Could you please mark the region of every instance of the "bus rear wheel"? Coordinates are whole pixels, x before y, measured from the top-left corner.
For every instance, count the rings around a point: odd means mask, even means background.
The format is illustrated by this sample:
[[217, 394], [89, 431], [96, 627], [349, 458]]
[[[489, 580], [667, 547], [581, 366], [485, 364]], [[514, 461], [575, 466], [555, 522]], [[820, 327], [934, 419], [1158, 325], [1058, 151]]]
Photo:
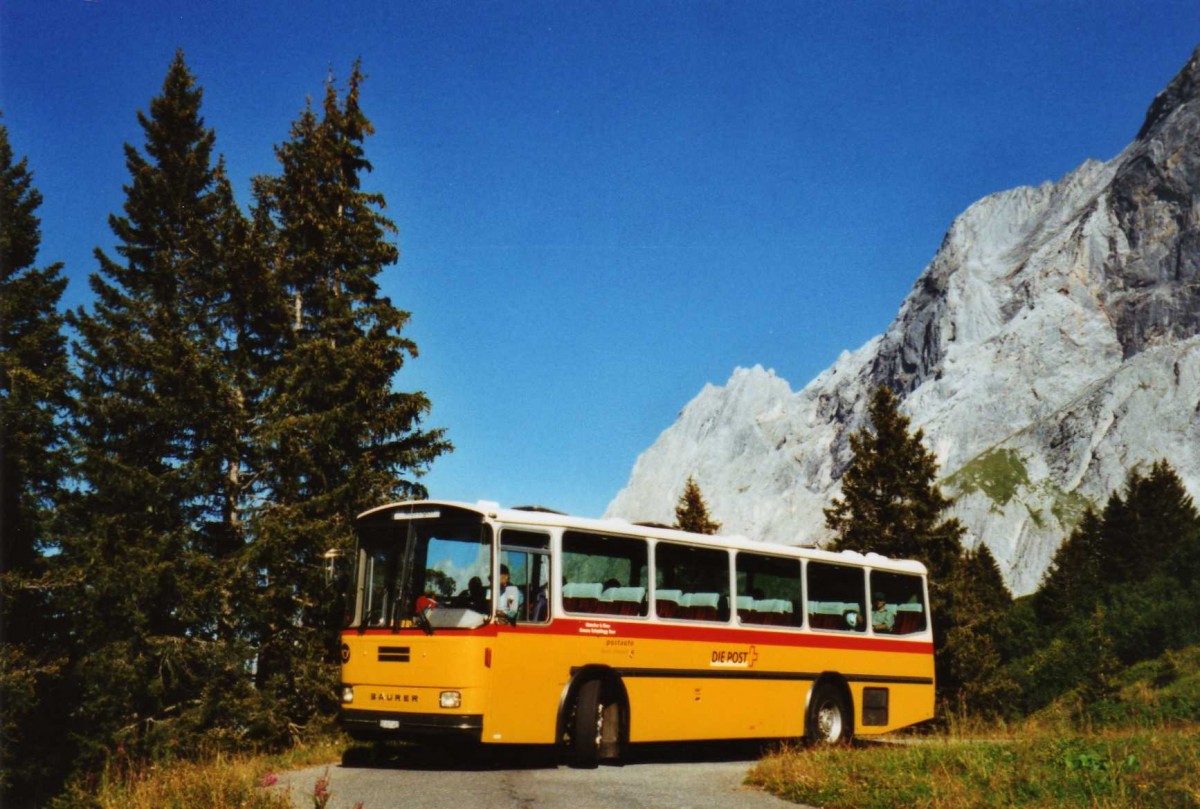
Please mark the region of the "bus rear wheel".
[[832, 683], [821, 683], [816, 686], [810, 703], [806, 737], [810, 744], [829, 745], [848, 743], [853, 736], [853, 718], [848, 701], [842, 690]]
[[592, 678], [581, 685], [576, 699], [570, 749], [572, 765], [579, 768], [596, 768], [601, 760], [613, 760], [620, 756], [621, 705], [613, 695], [607, 694], [602, 680]]

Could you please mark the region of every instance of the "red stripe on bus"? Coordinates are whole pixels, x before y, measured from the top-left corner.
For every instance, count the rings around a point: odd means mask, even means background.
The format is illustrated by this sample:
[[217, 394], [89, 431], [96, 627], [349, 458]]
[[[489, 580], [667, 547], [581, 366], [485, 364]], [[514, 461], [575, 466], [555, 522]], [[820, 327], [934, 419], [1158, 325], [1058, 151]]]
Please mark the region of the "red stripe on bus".
[[[707, 626], [633, 622], [613, 622], [599, 616], [593, 619], [558, 618], [548, 624], [505, 626], [490, 624], [471, 630], [435, 630], [435, 634], [442, 632], [452, 632], [454, 636], [495, 637], [502, 633], [585, 637], [688, 641], [733, 644], [754, 644], [790, 647], [806, 647], [931, 655], [934, 651], [932, 642], [846, 634], [752, 630], [722, 626]], [[396, 631], [389, 629], [343, 629], [342, 636], [351, 637], [359, 635], [414, 636], [425, 635], [421, 629], [407, 628]]]

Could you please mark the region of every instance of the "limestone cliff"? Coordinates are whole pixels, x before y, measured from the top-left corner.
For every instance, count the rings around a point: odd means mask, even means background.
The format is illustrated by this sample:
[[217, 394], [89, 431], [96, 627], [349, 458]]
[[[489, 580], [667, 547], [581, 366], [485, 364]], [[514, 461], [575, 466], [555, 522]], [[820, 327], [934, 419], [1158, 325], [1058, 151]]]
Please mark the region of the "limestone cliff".
[[848, 435], [861, 426], [863, 410], [873, 388], [886, 383], [903, 398], [903, 406], [939, 457], [947, 491], [957, 496], [956, 513], [969, 528], [969, 543], [984, 542], [992, 549], [1016, 593], [1034, 590], [1054, 550], [1089, 502], [1101, 503], [1134, 466], [1166, 457], [1200, 500], [1200, 127], [1200, 49], [1152, 104], [1138, 137], [1107, 164], [1089, 160], [1058, 182], [997, 193], [980, 200], [957, 218], [885, 333], [847, 354], [797, 393], [770, 371], [738, 369], [725, 387], [707, 386], [637, 461], [629, 482], [608, 507], [609, 516], [669, 521], [686, 476], [695, 474], [717, 519], [731, 532], [788, 543], [819, 543], [826, 538], [821, 510], [839, 491], [838, 480], [849, 462]]

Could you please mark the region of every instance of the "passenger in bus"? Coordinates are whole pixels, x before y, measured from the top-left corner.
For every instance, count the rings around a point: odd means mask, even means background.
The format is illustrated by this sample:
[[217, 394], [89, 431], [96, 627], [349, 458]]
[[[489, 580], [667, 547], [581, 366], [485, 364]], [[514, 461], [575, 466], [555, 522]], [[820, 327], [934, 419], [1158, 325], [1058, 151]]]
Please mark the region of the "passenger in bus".
[[460, 594], [460, 599], [464, 599], [468, 607], [474, 611], [486, 614], [488, 612], [487, 597], [486, 592], [481, 580], [478, 576], [470, 577], [466, 591]]
[[501, 565], [500, 572], [500, 582], [497, 590], [499, 594], [498, 609], [496, 617], [509, 623], [515, 623], [520, 606], [521, 600], [519, 588], [510, 583], [510, 574], [507, 565]]
[[892, 632], [895, 619], [893, 613], [887, 609], [886, 602], [886, 595], [882, 592], [876, 592], [873, 596], [872, 626], [875, 632]]

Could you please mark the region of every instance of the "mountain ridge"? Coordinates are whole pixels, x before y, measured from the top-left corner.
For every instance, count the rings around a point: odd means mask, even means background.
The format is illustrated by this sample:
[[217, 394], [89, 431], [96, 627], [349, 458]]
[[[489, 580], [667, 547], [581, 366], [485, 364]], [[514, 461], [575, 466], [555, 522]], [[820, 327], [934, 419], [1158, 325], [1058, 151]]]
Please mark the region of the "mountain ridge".
[[891, 387], [939, 460], [946, 489], [958, 498], [953, 510], [968, 527], [968, 544], [986, 542], [1016, 593], [1030, 592], [1087, 503], [1101, 503], [1134, 466], [1166, 457], [1194, 496], [1200, 496], [1200, 326], [1200, 129], [1200, 47], [1152, 103], [1137, 138], [1110, 161], [1088, 160], [1056, 181], [996, 192], [977, 201], [954, 219], [934, 257], [917, 279], [888, 329], [855, 351], [848, 351], [798, 392], [769, 370], [737, 369], [725, 387], [707, 386], [636, 462], [628, 484], [611, 502], [607, 516], [666, 520], [689, 473], [701, 484], [715, 517], [733, 532], [788, 543], [819, 543], [827, 539], [821, 511], [839, 491], [838, 481], [850, 460], [848, 436], [861, 426], [869, 393], [881, 383]]

